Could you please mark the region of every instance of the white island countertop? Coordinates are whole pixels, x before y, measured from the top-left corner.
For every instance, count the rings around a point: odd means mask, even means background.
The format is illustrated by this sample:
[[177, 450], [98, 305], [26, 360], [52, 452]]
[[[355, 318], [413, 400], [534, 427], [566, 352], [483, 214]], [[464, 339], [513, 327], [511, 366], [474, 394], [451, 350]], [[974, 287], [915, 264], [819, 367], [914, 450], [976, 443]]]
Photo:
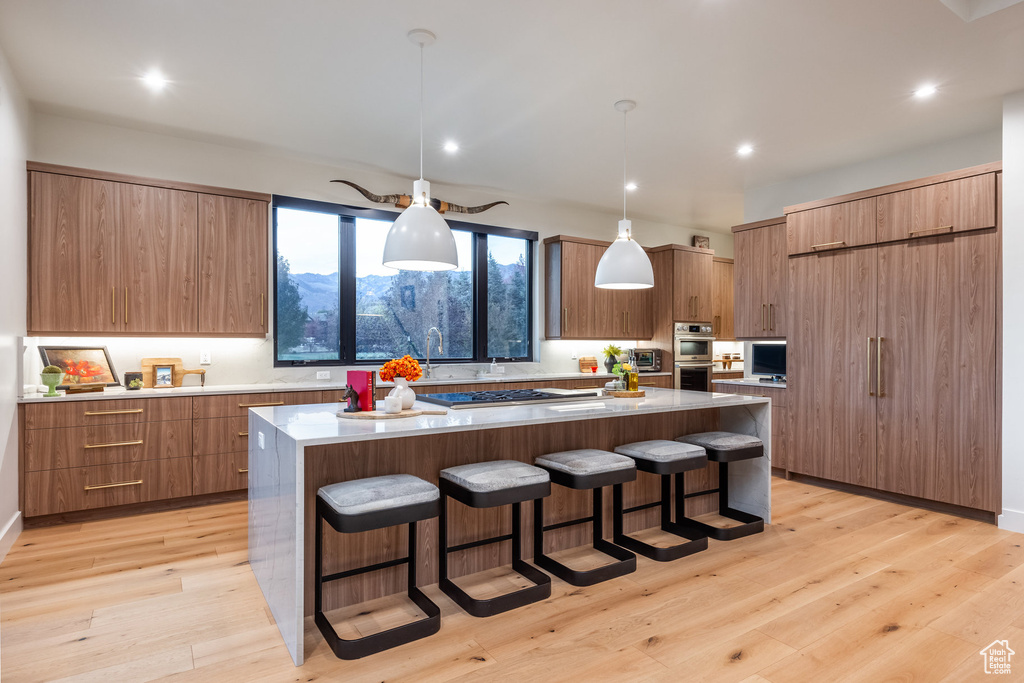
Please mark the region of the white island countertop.
[[[435, 433], [520, 426], [543, 423], [575, 421], [651, 413], [708, 409], [769, 402], [767, 398], [719, 393], [680, 391], [648, 387], [644, 398], [603, 398], [596, 400], [458, 409], [448, 409], [447, 415], [427, 415], [405, 418], [373, 420], [342, 419], [336, 416], [343, 404], [332, 404], [262, 407], [250, 410], [302, 446], [308, 446], [373, 439], [405, 437], [426, 430]], [[444, 410], [443, 406], [418, 401], [413, 405], [415, 409]]]

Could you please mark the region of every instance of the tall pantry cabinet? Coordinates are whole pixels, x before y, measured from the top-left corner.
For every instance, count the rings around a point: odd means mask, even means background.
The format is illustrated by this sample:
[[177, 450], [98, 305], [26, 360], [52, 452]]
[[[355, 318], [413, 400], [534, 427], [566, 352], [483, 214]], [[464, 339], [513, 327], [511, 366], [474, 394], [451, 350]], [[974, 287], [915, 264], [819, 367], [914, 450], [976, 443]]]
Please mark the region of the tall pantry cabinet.
[[[788, 388], [792, 444], [790, 471], [994, 513], [1000, 506], [999, 484], [997, 314], [999, 276], [998, 165], [989, 165], [917, 182], [921, 186], [880, 188], [874, 197], [854, 196], [787, 209], [790, 242], [789, 277]], [[907, 193], [918, 193], [916, 209], [893, 212], [894, 203], [905, 202]], [[947, 198], [948, 205], [933, 207], [925, 201], [929, 197]], [[815, 226], [816, 235], [800, 234], [804, 226]], [[821, 238], [830, 243], [815, 248]]]

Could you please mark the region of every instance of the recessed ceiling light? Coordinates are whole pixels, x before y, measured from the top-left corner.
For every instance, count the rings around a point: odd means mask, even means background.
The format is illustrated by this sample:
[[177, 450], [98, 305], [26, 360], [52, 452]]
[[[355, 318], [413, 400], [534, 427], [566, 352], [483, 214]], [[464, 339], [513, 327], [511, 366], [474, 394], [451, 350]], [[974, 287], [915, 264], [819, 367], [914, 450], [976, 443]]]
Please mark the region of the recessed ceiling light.
[[737, 154], [740, 156], [748, 156], [752, 154], [754, 150], [753, 146], [750, 144], [742, 144], [737, 149]]
[[140, 78], [146, 86], [153, 92], [158, 92], [162, 90], [167, 86], [169, 82], [159, 71], [154, 69], [149, 71]]
[[635, 191], [638, 187], [638, 185], [634, 182], [630, 182], [625, 185], [625, 189], [628, 191]]
[[443, 147], [444, 151], [449, 153], [453, 153], [458, 152], [459, 148], [458, 144], [453, 141], [447, 141]]
[[914, 96], [920, 99], [926, 99], [936, 94], [938, 88], [934, 85], [928, 84], [930, 85], [924, 85], [920, 87], [914, 91]]

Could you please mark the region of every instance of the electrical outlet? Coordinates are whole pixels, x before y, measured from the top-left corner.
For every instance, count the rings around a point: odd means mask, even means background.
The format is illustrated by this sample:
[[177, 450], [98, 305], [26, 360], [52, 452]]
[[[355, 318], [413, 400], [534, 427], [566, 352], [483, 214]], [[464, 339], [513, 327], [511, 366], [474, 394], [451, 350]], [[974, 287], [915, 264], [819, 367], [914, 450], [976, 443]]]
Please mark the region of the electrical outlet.
[[330, 371], [317, 371], [316, 376], [316, 380], [329, 380], [331, 375], [330, 376]]
[[571, 360], [578, 360], [578, 354], [576, 350], [574, 348], [571, 353]]
[[265, 448], [265, 435], [261, 430], [258, 434], [258, 446], [261, 450]]
[[211, 360], [211, 354], [209, 350], [200, 351], [199, 361], [200, 365], [210, 365], [212, 361]]

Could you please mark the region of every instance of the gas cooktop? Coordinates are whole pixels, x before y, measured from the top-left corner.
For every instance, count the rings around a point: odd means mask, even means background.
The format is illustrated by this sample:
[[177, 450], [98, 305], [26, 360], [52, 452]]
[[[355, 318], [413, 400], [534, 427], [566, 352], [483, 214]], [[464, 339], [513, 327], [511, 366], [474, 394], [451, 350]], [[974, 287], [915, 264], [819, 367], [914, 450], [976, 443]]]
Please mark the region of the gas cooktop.
[[591, 400], [600, 398], [599, 392], [590, 390], [571, 390], [555, 388], [543, 388], [538, 390], [518, 389], [483, 391], [474, 391], [434, 394], [421, 394], [416, 397], [418, 401], [432, 403], [456, 409], [502, 405], [522, 405], [526, 404]]

